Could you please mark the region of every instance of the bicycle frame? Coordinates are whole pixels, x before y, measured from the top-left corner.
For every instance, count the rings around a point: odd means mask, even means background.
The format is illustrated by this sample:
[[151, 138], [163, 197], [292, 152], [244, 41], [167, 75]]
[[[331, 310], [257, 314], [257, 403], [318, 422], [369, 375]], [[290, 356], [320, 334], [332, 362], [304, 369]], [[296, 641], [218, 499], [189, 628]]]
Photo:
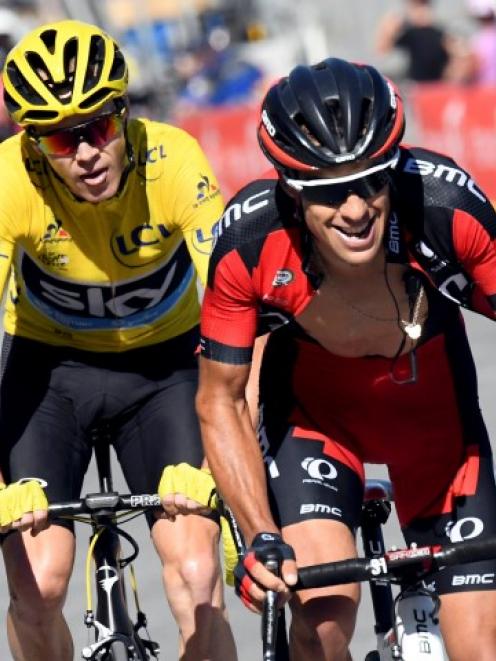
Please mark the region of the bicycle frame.
[[[438, 623], [431, 614], [435, 609], [435, 603], [428, 593], [416, 591], [415, 585], [400, 595], [396, 610], [390, 581], [380, 581], [368, 580], [374, 616], [374, 626], [377, 642], [377, 649], [368, 653], [364, 661], [416, 661], [420, 653], [422, 658], [431, 661], [445, 661]], [[364, 554], [366, 558], [372, 559], [384, 556], [386, 552], [382, 527], [388, 520], [393, 499], [392, 486], [389, 481], [368, 479], [366, 483], [364, 504], [362, 510], [361, 532]]]
[[[390, 483], [386, 481], [374, 480], [366, 480], [365, 499], [362, 509], [361, 531], [362, 535], [362, 545], [365, 557], [370, 558], [383, 555], [386, 551], [382, 527], [388, 520], [391, 510], [392, 493]], [[394, 606], [392, 591], [389, 583], [378, 583], [370, 582], [369, 586], [374, 616], [374, 629], [377, 641], [377, 650], [368, 653], [365, 661], [373, 661], [378, 654], [380, 661], [388, 661], [395, 658], [393, 654], [398, 650], [393, 649], [394, 641], [392, 635], [394, 628], [393, 610]]]
[[93, 532], [90, 541], [95, 568], [94, 572], [96, 591], [96, 612], [88, 609], [85, 614], [86, 627], [95, 629], [95, 641], [82, 649], [82, 658], [91, 661], [110, 661], [116, 658], [113, 651], [117, 645], [127, 657], [128, 661], [147, 661], [152, 658], [158, 658], [159, 645], [151, 640], [143, 640], [138, 633], [139, 629], [146, 626], [146, 616], [138, 609], [137, 622], [133, 623], [129, 614], [127, 604], [121, 551], [120, 536], [124, 536], [133, 546], [133, 554], [124, 564], [131, 562], [138, 554], [138, 546], [132, 537], [116, 526], [116, 513], [120, 511], [139, 510], [143, 511], [160, 505], [160, 497], [147, 495], [135, 496], [121, 496], [113, 490], [110, 461], [110, 446], [109, 437], [100, 437], [94, 444], [100, 488], [100, 493], [89, 494], [82, 500], [71, 503], [62, 503], [50, 505], [51, 516], [76, 515], [82, 513], [89, 515]]
[[[382, 527], [388, 520], [393, 500], [392, 486], [388, 480], [366, 479], [361, 525], [362, 541], [365, 558], [303, 568], [299, 572], [300, 580], [295, 589], [368, 580], [374, 616], [374, 628], [378, 646], [366, 655], [365, 661], [418, 661], [420, 651], [426, 661], [445, 661], [439, 629], [435, 618], [431, 616], [436, 606], [432, 597], [426, 591], [416, 592], [416, 579], [410, 589], [400, 593], [395, 602], [391, 584], [391, 577], [384, 572], [381, 563], [387, 555]], [[280, 639], [285, 637], [285, 632], [280, 633], [281, 627], [277, 628], [277, 613], [274, 599], [267, 598], [262, 618], [263, 661], [289, 661], [289, 652]], [[317, 581], [319, 567], [326, 567], [331, 571], [334, 566], [342, 566], [342, 581]], [[306, 574], [308, 579], [301, 580]], [[413, 549], [410, 556], [414, 557]]]

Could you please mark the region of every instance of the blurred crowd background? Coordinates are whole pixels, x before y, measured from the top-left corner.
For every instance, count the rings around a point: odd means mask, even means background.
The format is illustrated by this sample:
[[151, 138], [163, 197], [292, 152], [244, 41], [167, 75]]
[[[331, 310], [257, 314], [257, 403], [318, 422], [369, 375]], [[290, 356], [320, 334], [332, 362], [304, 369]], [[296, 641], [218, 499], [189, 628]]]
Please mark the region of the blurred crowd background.
[[[179, 124], [197, 136], [212, 161], [227, 196], [268, 167], [256, 145], [254, 129], [258, 105], [268, 85], [298, 63], [313, 63], [331, 55], [374, 64], [397, 84], [407, 103], [408, 121], [407, 139], [453, 155], [463, 167], [470, 169], [477, 181], [496, 201], [496, 0], [264, 0], [0, 0], [0, 65], [11, 46], [30, 29], [42, 23], [69, 17], [99, 24], [120, 42], [130, 65], [130, 92], [132, 113]], [[0, 107], [0, 139], [15, 131]]]

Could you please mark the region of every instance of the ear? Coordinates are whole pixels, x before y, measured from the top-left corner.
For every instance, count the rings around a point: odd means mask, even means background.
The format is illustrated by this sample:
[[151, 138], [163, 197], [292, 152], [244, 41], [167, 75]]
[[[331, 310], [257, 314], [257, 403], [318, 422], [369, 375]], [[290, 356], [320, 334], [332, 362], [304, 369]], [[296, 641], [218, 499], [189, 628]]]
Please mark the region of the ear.
[[25, 134], [28, 141], [33, 148], [38, 154], [43, 155], [43, 153], [40, 148], [34, 136], [34, 131], [33, 127], [29, 126], [28, 125], [25, 129]]

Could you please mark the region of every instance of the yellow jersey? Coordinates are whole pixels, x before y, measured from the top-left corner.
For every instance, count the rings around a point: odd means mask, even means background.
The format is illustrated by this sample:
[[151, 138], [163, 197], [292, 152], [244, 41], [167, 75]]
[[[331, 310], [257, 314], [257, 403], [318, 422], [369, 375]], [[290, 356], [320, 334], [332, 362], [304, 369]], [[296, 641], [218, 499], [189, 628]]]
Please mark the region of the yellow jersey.
[[134, 163], [120, 192], [111, 199], [94, 204], [75, 198], [23, 132], [0, 143], [0, 287], [3, 292], [10, 277], [3, 327], [8, 333], [55, 345], [62, 345], [93, 351], [121, 351], [165, 341], [194, 327], [199, 319], [197, 276], [205, 283], [214, 223], [222, 215], [223, 203], [217, 181], [197, 141], [182, 130], [166, 124], [142, 119], [131, 119], [128, 124], [128, 140]]

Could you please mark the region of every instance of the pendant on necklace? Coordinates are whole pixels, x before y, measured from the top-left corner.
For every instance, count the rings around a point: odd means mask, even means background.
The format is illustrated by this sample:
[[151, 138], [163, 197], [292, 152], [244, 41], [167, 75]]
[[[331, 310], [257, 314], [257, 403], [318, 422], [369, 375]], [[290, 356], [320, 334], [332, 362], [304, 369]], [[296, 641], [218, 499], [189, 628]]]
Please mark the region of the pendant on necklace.
[[404, 332], [410, 339], [415, 340], [419, 339], [421, 335], [422, 330], [422, 326], [418, 323], [406, 322], [402, 322]]

